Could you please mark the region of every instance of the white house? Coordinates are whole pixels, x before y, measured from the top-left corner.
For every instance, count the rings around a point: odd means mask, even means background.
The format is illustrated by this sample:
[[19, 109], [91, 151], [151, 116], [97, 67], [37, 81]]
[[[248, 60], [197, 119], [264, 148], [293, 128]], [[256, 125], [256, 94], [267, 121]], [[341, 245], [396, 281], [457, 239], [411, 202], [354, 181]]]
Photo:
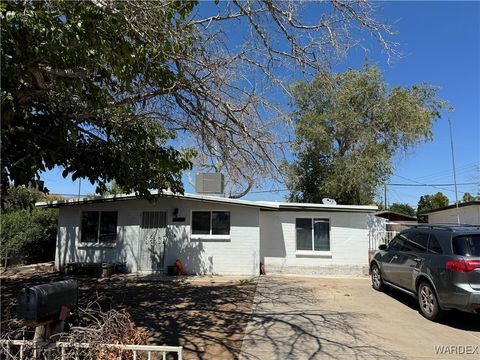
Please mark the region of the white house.
[[178, 195], [165, 192], [156, 195], [156, 200], [152, 202], [129, 195], [111, 196], [103, 198], [58, 201], [36, 204], [40, 207], [59, 207], [57, 248], [55, 261], [57, 269], [61, 269], [69, 262], [108, 262], [125, 264], [130, 271], [146, 273], [162, 271], [179, 258], [189, 274], [242, 274], [255, 275], [259, 273], [260, 263], [264, 264], [267, 272], [315, 274], [361, 274], [368, 265], [368, 241], [367, 216], [378, 209], [374, 206], [334, 205], [251, 201], [193, 194]]
[[428, 218], [428, 223], [435, 224], [455, 224], [457, 223], [475, 225], [480, 225], [480, 203], [479, 199], [474, 201], [458, 203], [458, 209], [456, 204], [440, 208], [434, 209], [421, 213], [421, 215], [426, 215]]

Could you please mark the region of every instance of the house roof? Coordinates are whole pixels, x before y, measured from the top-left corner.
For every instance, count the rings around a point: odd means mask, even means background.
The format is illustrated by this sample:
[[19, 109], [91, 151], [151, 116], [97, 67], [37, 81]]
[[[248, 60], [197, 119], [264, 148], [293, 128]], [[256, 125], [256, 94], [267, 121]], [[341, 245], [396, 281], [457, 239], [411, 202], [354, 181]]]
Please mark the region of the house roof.
[[415, 217], [387, 210], [383, 210], [385, 211], [379, 211], [374, 213], [373, 215], [384, 218], [388, 220], [395, 221], [417, 221], [417, 218]]
[[[293, 203], [265, 201], [257, 201], [237, 199], [216, 196], [195, 194], [187, 193], [179, 194], [168, 191], [160, 192], [156, 191], [151, 193], [157, 197], [164, 197], [211, 203], [228, 204], [240, 206], [256, 207], [262, 210], [277, 211], [332, 211], [355, 212], [373, 212], [377, 210], [377, 206], [349, 205], [331, 205], [308, 203]], [[69, 206], [119, 201], [123, 201], [139, 199], [138, 195], [132, 194], [123, 194], [119, 195], [112, 195], [101, 197], [87, 197], [76, 199], [70, 199], [42, 202], [35, 203], [37, 207], [51, 207], [55, 208]]]
[[370, 213], [374, 212], [379, 209], [377, 206], [363, 205], [340, 205], [336, 204], [334, 205], [330, 205], [314, 203], [300, 203], [278, 202], [271, 202], [271, 204], [275, 204], [278, 206], [278, 210], [283, 211], [333, 211], [356, 212], [366, 212]]
[[[434, 209], [426, 211], [420, 212], [419, 215], [422, 215], [437, 212], [446, 210], [456, 208], [457, 205], [456, 204], [452, 204], [454, 205], [451, 205]], [[475, 206], [475, 205], [480, 206], [480, 200], [473, 200], [475, 201], [463, 202], [459, 203], [458, 202], [458, 207]]]

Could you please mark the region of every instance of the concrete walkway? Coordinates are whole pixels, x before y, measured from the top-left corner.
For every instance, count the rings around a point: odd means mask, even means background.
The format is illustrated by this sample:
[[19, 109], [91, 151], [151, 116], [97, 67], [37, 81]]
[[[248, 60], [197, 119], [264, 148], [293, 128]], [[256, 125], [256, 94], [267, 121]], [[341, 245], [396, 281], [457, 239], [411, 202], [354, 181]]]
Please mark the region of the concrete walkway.
[[[470, 314], [452, 313], [443, 324], [429, 322], [418, 313], [415, 300], [397, 292], [379, 293], [371, 288], [369, 278], [353, 279], [275, 276], [267, 276], [259, 279], [254, 302], [254, 310], [246, 330], [240, 358], [244, 360], [251, 359], [480, 359], [480, 317]], [[444, 347], [454, 345], [456, 354], [451, 353], [453, 348]]]

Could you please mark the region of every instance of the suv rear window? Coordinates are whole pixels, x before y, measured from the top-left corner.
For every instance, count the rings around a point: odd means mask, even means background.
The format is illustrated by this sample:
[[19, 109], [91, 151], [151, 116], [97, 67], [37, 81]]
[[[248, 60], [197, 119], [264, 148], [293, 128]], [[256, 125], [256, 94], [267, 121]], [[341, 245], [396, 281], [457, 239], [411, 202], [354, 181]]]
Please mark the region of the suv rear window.
[[472, 235], [465, 235], [456, 237], [452, 240], [452, 244], [453, 252], [458, 255], [465, 256], [480, 257], [480, 234], [476, 234]]

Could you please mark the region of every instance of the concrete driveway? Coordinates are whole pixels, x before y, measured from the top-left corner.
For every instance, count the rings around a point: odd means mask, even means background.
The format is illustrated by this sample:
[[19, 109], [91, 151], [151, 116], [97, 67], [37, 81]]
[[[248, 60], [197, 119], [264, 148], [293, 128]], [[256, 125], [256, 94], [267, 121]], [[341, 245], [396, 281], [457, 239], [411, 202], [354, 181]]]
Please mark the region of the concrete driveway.
[[399, 292], [392, 290], [387, 293], [380, 293], [372, 290], [369, 278], [354, 278], [350, 279], [286, 276], [266, 276], [259, 279], [254, 301], [254, 309], [247, 327], [241, 350], [241, 359], [427, 359], [480, 359], [480, 316], [452, 311], [442, 323], [434, 323], [427, 320], [419, 314], [415, 300]]

